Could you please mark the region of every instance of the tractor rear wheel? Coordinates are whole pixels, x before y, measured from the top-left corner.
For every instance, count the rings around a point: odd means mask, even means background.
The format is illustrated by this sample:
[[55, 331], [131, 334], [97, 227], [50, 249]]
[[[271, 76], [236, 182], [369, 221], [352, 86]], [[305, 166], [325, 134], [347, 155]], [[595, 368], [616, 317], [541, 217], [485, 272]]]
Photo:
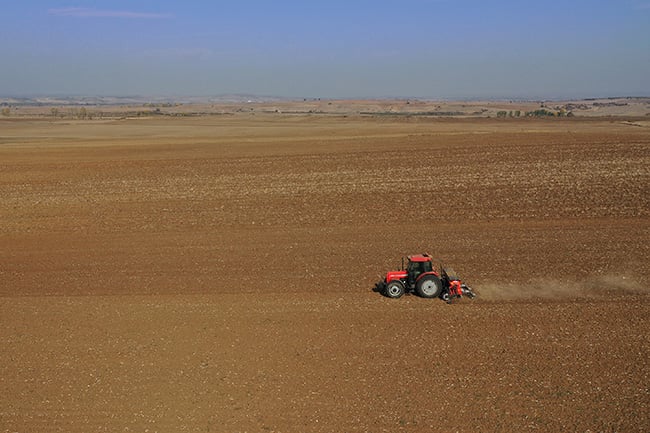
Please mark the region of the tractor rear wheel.
[[416, 284], [415, 290], [418, 296], [425, 298], [435, 298], [439, 296], [442, 290], [442, 284], [439, 278], [434, 275], [426, 275], [419, 280]]
[[396, 299], [401, 297], [405, 293], [405, 289], [403, 284], [399, 281], [392, 281], [386, 286], [384, 294], [390, 298]]

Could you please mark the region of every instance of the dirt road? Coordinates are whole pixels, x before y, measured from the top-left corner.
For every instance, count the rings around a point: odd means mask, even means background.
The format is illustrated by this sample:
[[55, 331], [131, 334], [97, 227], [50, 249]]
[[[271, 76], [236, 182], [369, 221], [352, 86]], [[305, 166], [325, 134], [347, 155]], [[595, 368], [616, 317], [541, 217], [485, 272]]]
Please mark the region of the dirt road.
[[[242, 115], [226, 116], [88, 121], [1, 120], [0, 129], [0, 431], [415, 431], [647, 431], [650, 424], [649, 356], [650, 294], [650, 127], [608, 119], [490, 120]], [[410, 296], [390, 301], [370, 291], [380, 274], [399, 265], [401, 255], [426, 251], [452, 265], [482, 297], [451, 306]]]

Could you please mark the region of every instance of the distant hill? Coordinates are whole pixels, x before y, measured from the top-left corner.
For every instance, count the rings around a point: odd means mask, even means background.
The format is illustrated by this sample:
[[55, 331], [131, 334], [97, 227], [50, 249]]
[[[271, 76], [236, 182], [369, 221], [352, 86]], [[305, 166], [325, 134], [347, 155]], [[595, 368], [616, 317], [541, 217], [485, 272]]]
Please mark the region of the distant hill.
[[250, 102], [259, 103], [291, 100], [286, 98], [271, 96], [264, 96], [245, 94], [225, 94], [227, 95], [207, 96], [90, 96], [41, 96], [19, 97], [0, 97], [0, 104], [5, 105], [39, 106], [82, 105], [98, 106], [103, 105], [140, 105], [150, 103], [159, 104], [163, 103], [184, 104], [204, 104], [227, 103], [241, 103]]
[[537, 117], [630, 117], [650, 119], [650, 97], [595, 98], [591, 99], [530, 101], [522, 100], [440, 100], [411, 98], [343, 99], [309, 98], [290, 98], [241, 94], [210, 96], [82, 96], [0, 97], [0, 117], [40, 117], [88, 119], [159, 116], [189, 116], [248, 113], [256, 114], [310, 114], [333, 115], [385, 116], [518, 118]]

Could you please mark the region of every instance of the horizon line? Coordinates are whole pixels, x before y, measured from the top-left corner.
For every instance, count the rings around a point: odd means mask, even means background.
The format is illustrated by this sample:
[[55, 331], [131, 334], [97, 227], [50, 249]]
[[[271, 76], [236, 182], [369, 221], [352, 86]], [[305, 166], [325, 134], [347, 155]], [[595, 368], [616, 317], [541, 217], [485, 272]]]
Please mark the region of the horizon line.
[[474, 96], [454, 97], [432, 96], [347, 96], [322, 97], [316, 96], [289, 96], [265, 95], [246, 93], [227, 93], [208, 95], [185, 95], [143, 94], [103, 95], [51, 93], [45, 94], [0, 94], [0, 102], [4, 99], [16, 99], [37, 101], [41, 99], [68, 99], [72, 100], [93, 99], [153, 99], [169, 101], [188, 99], [211, 99], [228, 98], [257, 99], [253, 102], [263, 102], [263, 100], [310, 101], [324, 100], [333, 101], [338, 100], [347, 101], [410, 100], [459, 102], [478, 101], [527, 102], [588, 100], [605, 99], [650, 99], [650, 94], [601, 96], [555, 96], [551, 97], [535, 96], [526, 97], [506, 96]]

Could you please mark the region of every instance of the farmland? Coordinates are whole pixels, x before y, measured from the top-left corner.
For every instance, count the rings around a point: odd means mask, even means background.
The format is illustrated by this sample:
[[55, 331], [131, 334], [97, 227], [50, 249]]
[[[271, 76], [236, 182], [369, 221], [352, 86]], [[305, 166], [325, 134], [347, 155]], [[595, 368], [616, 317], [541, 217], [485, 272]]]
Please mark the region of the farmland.
[[[81, 120], [41, 116], [0, 118], [0, 431], [389, 431], [647, 431], [650, 421], [650, 338], [650, 122], [643, 118], [449, 118], [422, 116], [264, 112]], [[398, 267], [402, 256], [427, 252], [454, 267], [480, 296], [451, 305], [410, 296], [390, 301], [371, 290], [383, 272]]]

